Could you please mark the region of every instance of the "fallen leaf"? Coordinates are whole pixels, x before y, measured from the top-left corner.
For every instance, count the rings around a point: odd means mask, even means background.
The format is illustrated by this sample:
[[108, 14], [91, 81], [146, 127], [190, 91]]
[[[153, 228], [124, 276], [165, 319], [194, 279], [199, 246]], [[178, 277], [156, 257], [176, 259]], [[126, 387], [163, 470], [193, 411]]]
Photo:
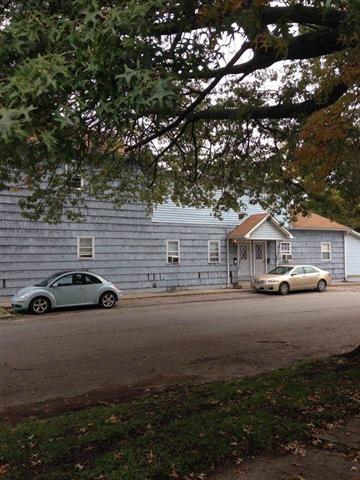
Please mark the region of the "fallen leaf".
[[9, 464], [1, 464], [0, 467], [0, 476], [2, 476], [6, 474], [7, 473], [10, 466]]

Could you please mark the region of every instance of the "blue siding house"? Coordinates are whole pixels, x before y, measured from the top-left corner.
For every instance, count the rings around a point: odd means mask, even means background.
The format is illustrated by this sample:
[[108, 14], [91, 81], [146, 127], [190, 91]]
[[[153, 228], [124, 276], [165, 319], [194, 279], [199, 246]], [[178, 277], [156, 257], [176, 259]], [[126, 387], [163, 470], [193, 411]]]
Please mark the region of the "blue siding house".
[[57, 225], [50, 225], [43, 222], [26, 220], [22, 217], [18, 202], [25, 192], [0, 192], [0, 298], [8, 297], [21, 287], [33, 284], [56, 271], [81, 268], [95, 271], [117, 284], [124, 290], [229, 287], [243, 281], [249, 281], [257, 274], [268, 271], [279, 263], [308, 263], [329, 270], [336, 279], [355, 278], [360, 275], [360, 235], [348, 228], [316, 215], [299, 220], [292, 225], [284, 225], [259, 207], [248, 202], [245, 212], [230, 211], [224, 214], [221, 220], [215, 217], [210, 209], [200, 209], [177, 206], [170, 202], [151, 209], [141, 204], [130, 204], [117, 211], [111, 203], [89, 200], [85, 213], [86, 223], [75, 223], [67, 221]]

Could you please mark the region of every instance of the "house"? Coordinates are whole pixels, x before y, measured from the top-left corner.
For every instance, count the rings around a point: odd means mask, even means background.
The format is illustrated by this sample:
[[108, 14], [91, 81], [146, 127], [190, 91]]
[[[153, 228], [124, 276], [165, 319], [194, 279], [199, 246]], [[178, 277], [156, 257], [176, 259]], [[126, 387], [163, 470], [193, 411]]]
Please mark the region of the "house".
[[171, 201], [152, 209], [143, 204], [129, 204], [116, 211], [110, 203], [90, 200], [85, 211], [86, 223], [75, 223], [67, 221], [57, 225], [50, 225], [40, 221], [30, 221], [22, 217], [17, 201], [27, 193], [21, 192], [0, 192], [0, 297], [8, 297], [21, 287], [35, 283], [56, 271], [81, 268], [95, 271], [121, 286], [123, 290], [228, 287], [239, 281], [249, 281], [254, 275], [268, 271], [279, 263], [289, 262], [310, 263], [330, 271], [336, 279], [353, 278], [360, 275], [360, 235], [349, 228], [314, 214], [309, 217], [302, 217], [292, 224], [286, 226], [257, 206], [247, 202], [246, 212], [227, 211], [220, 220], [214, 216], [211, 210], [176, 206]]

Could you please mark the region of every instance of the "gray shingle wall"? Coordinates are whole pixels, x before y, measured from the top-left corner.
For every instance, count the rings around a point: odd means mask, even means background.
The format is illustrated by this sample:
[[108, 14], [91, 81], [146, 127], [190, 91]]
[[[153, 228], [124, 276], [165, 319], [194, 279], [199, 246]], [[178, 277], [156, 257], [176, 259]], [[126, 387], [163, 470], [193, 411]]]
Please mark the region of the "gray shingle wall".
[[[23, 218], [17, 205], [20, 193], [0, 193], [0, 297], [8, 297], [21, 287], [35, 283], [55, 271], [80, 268], [93, 270], [120, 285], [122, 289], [151, 288], [226, 286], [226, 227], [212, 225], [160, 224], [152, 222], [146, 205], [128, 205], [121, 210], [114, 210], [110, 203], [90, 202], [87, 211], [87, 222], [83, 224], [66, 222], [59, 225], [51, 225], [41, 222], [32, 222]], [[95, 236], [95, 260], [77, 260], [77, 239], [78, 235]], [[167, 265], [166, 260], [166, 239], [179, 239], [181, 244], [181, 263], [177, 265]], [[208, 240], [220, 240], [221, 256], [221, 263], [212, 265], [208, 264]]]
[[[291, 233], [296, 237], [292, 242], [292, 263], [307, 263], [328, 271], [337, 279], [344, 279], [345, 274], [344, 263], [344, 232], [328, 231], [291, 230]], [[321, 261], [321, 242], [331, 242], [331, 248], [332, 252], [331, 257], [331, 261]]]

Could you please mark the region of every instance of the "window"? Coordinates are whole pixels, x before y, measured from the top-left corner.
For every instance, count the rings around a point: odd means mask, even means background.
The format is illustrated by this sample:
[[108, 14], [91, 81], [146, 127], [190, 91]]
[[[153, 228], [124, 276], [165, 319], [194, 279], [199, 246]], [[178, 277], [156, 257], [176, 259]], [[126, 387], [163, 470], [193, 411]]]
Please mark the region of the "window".
[[65, 165], [65, 170], [64, 168], [65, 173], [68, 177], [69, 185], [76, 190], [82, 190], [84, 186], [84, 179], [79, 175], [71, 172], [69, 165]]
[[263, 260], [264, 256], [263, 251], [263, 244], [255, 244], [255, 259], [258, 260]]
[[70, 184], [74, 189], [78, 190], [82, 190], [84, 186], [84, 181], [82, 177], [78, 175], [73, 175], [70, 180]]
[[57, 282], [56, 280], [55, 284], [56, 286], [61, 287], [68, 286], [72, 286], [73, 284], [73, 275], [71, 274], [61, 277]]
[[213, 264], [214, 263], [220, 263], [220, 243], [219, 239], [214, 241], [210, 240], [208, 243], [208, 262]]
[[313, 267], [309, 266], [305, 266], [304, 269], [305, 273], [308, 274], [316, 274], [320, 272]]
[[84, 274], [85, 282], [87, 284], [98, 284], [102, 283], [98, 278], [92, 275], [88, 274]]
[[322, 261], [330, 261], [331, 259], [331, 243], [329, 242], [322, 242], [321, 245], [321, 257]]
[[249, 259], [248, 258], [248, 244], [245, 244], [243, 243], [239, 245], [239, 259], [240, 261]]
[[283, 255], [291, 255], [291, 242], [281, 242], [280, 245], [280, 253]]
[[291, 260], [292, 256], [292, 251], [291, 246], [292, 248], [291, 242], [280, 242], [280, 256], [283, 261]]
[[292, 275], [303, 275], [305, 272], [304, 268], [302, 267], [298, 267], [293, 270]]
[[178, 240], [167, 240], [166, 243], [166, 251], [167, 263], [172, 264], [176, 264], [180, 263], [180, 241]]
[[95, 256], [95, 241], [94, 237], [90, 237], [80, 236], [82, 237], [78, 237], [78, 258], [81, 259], [93, 259]]

